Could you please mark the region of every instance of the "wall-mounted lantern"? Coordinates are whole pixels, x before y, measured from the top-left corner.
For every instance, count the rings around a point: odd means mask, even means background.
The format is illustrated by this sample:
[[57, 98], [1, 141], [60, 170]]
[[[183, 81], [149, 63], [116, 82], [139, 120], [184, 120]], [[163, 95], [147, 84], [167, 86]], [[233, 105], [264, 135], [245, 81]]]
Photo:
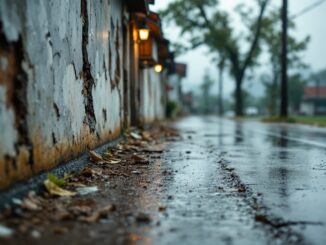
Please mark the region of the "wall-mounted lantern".
[[142, 60], [149, 60], [153, 59], [153, 39], [151, 38], [147, 39], [149, 40], [143, 41], [141, 42], [139, 46], [139, 51], [141, 61]]
[[142, 25], [144, 26], [140, 27], [138, 33], [139, 31], [139, 38], [141, 41], [145, 41], [148, 40], [149, 36], [149, 30], [147, 26], [146, 25]]
[[150, 29], [148, 25], [147, 26], [147, 21], [146, 17], [138, 15], [138, 17], [136, 19], [136, 24], [138, 31], [138, 40], [141, 41], [145, 41], [149, 39]]
[[154, 70], [155, 72], [160, 73], [162, 72], [163, 68], [162, 64], [158, 63], [156, 65], [155, 63]]
[[141, 41], [139, 45], [139, 55], [142, 67], [153, 67], [158, 62], [158, 58], [157, 45], [155, 39], [154, 40], [151, 36], [149, 39], [145, 41]]
[[[159, 18], [157, 14], [151, 12], [149, 16], [142, 16], [138, 15], [136, 19], [137, 33], [138, 37], [139, 49], [139, 54], [140, 64], [142, 68], [156, 67], [154, 66], [159, 63], [159, 41], [162, 37], [161, 27]], [[163, 67], [159, 68], [159, 65], [156, 69], [158, 73], [162, 71]]]

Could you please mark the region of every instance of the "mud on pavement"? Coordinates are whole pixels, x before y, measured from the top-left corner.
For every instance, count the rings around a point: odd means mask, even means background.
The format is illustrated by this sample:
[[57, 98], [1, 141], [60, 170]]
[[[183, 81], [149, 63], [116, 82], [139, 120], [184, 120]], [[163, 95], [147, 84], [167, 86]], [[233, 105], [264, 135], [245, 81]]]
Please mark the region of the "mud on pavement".
[[13, 198], [12, 205], [2, 212], [0, 220], [0, 244], [178, 244], [297, 244], [304, 243], [303, 239], [281, 220], [269, 214], [262, 201], [262, 195], [252, 192], [249, 187], [244, 185], [233, 169], [229, 167], [228, 162], [223, 158], [223, 154], [209, 142], [209, 137], [196, 137], [204, 129], [178, 123], [176, 128], [162, 124], [145, 131], [135, 129], [127, 133], [124, 141], [101, 154], [95, 151], [89, 153], [90, 163], [78, 173], [68, 172], [63, 176], [49, 175], [41, 192], [30, 191], [25, 198]]

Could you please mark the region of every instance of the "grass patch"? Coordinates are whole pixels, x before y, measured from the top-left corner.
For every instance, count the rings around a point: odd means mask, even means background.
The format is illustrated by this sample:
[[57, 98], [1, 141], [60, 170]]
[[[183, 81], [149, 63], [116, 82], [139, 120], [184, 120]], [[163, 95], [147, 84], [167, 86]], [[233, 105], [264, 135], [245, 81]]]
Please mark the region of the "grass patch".
[[295, 118], [298, 123], [301, 123], [306, 124], [319, 126], [323, 127], [326, 127], [326, 116], [299, 116], [295, 117]]
[[326, 127], [326, 116], [293, 116], [286, 118], [284, 118], [276, 116], [269, 116], [271, 117], [266, 117], [262, 118], [263, 123], [264, 122], [277, 123], [297, 123], [302, 124], [313, 125], [322, 127]]
[[296, 119], [293, 117], [289, 117], [285, 118], [276, 116], [270, 116], [262, 118], [263, 123], [264, 122], [277, 123], [282, 123], [280, 122], [287, 123], [296, 123]]

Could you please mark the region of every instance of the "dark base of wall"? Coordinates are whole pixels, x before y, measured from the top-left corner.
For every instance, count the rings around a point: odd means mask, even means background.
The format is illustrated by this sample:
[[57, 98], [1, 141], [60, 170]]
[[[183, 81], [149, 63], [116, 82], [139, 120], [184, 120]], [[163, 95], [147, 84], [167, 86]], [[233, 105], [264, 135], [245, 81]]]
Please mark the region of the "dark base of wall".
[[[84, 167], [90, 163], [89, 156], [88, 152], [85, 152], [79, 157], [64, 164], [62, 164], [49, 171], [40, 174], [25, 181], [19, 182], [15, 184], [8, 189], [1, 192], [0, 195], [0, 210], [2, 210], [9, 206], [13, 204], [12, 198], [23, 198], [30, 191], [34, 191], [39, 192], [43, 190], [43, 184], [42, 186], [43, 181], [47, 178], [48, 173], [51, 173], [57, 176], [62, 177], [65, 173], [73, 171], [80, 172]], [[121, 136], [115, 140], [101, 146], [95, 149], [96, 152], [101, 153], [114, 146], [120, 142], [124, 138]]]

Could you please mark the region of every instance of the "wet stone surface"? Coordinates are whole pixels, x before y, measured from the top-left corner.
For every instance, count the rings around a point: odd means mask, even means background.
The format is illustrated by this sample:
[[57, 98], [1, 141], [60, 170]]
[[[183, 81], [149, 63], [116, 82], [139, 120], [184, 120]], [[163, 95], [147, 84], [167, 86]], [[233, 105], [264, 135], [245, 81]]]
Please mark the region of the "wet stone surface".
[[79, 174], [68, 178], [66, 186], [61, 187], [74, 192], [79, 188], [97, 186], [98, 190], [94, 188], [85, 188], [89, 192], [70, 197], [53, 197], [45, 192], [38, 195], [31, 195], [25, 200], [16, 200], [17, 206], [3, 213], [0, 224], [13, 230], [14, 234], [0, 241], [9, 244], [176, 244], [303, 244], [307, 243], [300, 230], [294, 229], [283, 216], [266, 205], [264, 192], [260, 192], [242, 178], [243, 171], [238, 171], [237, 161], [232, 162], [231, 159], [236, 160], [241, 152], [237, 151], [237, 145], [234, 141], [229, 144], [228, 139], [240, 135], [234, 133], [231, 122], [227, 121], [225, 126], [220, 126], [218, 120], [193, 117], [180, 120], [174, 126], [177, 131], [161, 126], [149, 132], [138, 132], [129, 134], [129, 140], [101, 156], [91, 155], [93, 162]]

